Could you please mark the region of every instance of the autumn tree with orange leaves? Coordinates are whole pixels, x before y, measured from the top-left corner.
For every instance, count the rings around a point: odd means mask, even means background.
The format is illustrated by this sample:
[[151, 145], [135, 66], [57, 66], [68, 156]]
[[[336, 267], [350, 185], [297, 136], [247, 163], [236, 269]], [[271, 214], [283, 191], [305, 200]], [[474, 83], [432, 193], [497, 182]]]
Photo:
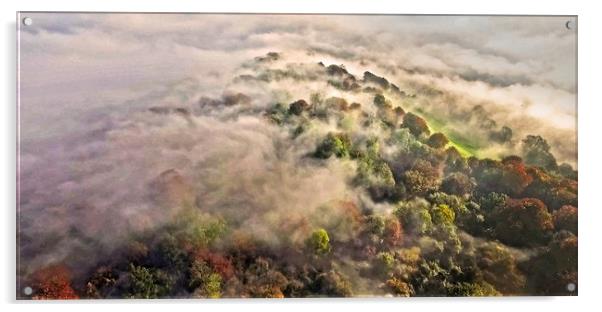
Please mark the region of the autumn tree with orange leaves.
[[51, 265], [35, 272], [32, 276], [33, 299], [43, 300], [54, 299], [79, 299], [79, 297], [71, 286], [71, 275], [68, 269], [63, 265]]

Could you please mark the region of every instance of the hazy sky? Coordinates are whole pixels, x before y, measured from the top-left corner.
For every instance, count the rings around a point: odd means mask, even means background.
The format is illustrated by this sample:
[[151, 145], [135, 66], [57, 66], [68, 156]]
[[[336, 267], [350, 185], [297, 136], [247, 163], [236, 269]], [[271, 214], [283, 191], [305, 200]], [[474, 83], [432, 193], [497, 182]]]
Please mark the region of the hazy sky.
[[243, 62], [269, 51], [314, 51], [331, 62], [350, 63], [361, 60], [370, 60], [384, 67], [418, 70], [434, 77], [454, 79], [438, 81], [443, 85], [469, 92], [475, 97], [494, 98], [522, 107], [526, 113], [545, 119], [557, 127], [574, 128], [576, 80], [576, 31], [567, 29], [564, 24], [570, 19], [575, 26], [576, 20], [572, 17], [375, 16], [211, 15], [193, 14], [40, 14], [26, 14], [33, 18], [33, 26], [21, 26], [20, 45], [21, 129], [24, 140], [49, 136], [76, 129], [77, 117], [99, 107], [124, 107], [124, 101], [159, 92], [176, 81], [190, 77], [201, 79], [201, 86], [209, 90], [222, 87], [231, 76], [227, 75]]

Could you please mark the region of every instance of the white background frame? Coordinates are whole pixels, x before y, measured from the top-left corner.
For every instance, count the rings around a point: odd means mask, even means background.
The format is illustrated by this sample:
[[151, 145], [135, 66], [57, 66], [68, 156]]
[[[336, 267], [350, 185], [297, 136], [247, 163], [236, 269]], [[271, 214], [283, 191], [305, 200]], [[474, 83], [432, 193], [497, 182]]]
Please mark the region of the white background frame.
[[[1, 233], [2, 237], [0, 295], [3, 311], [43, 309], [47, 311], [105, 311], [109, 309], [124, 308], [133, 302], [145, 305], [128, 308], [161, 311], [168, 309], [189, 310], [210, 309], [221, 310], [305, 311], [321, 307], [329, 310], [362, 311], [375, 308], [382, 311], [423, 310], [502, 311], [574, 311], [593, 309], [600, 304], [601, 278], [601, 245], [602, 202], [598, 197], [602, 190], [601, 172], [602, 160], [599, 156], [602, 152], [600, 136], [602, 132], [602, 81], [599, 77], [602, 53], [600, 42], [602, 26], [602, 13], [595, 1], [565, 0], [529, 1], [519, 0], [478, 1], [461, 0], [447, 1], [420, 0], [416, 1], [293, 0], [279, 1], [224, 0], [203, 2], [196, 0], [166, 0], [148, 1], [124, 0], [111, 2], [99, 0], [74, 1], [64, 0], [46, 1], [42, 0], [0, 1], [3, 35], [1, 88], [4, 99], [0, 113], [0, 134], [2, 149], [0, 165], [1, 178], [0, 197], [3, 201]], [[579, 220], [579, 297], [515, 297], [493, 298], [419, 298], [341, 299], [241, 300], [237, 299], [196, 301], [192, 300], [157, 300], [151, 303], [132, 300], [83, 301], [87, 306], [83, 307], [75, 302], [64, 302], [41, 305], [37, 303], [15, 301], [16, 274], [15, 264], [16, 154], [16, 12], [20, 11], [112, 11], [179, 12], [332, 13], [441, 14], [531, 14], [578, 15], [579, 28], [578, 71], [579, 127], [579, 185], [581, 214]], [[177, 304], [172, 309], [164, 304]]]

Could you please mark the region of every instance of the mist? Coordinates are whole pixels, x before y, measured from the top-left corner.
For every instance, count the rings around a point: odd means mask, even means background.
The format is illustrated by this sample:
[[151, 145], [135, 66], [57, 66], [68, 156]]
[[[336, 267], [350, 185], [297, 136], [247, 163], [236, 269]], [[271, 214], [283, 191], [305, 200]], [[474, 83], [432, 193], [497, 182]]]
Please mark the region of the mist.
[[[376, 114], [372, 93], [344, 91], [334, 86], [324, 66], [341, 65], [359, 80], [366, 70], [393, 83], [404, 93], [382, 90], [389, 101], [407, 111], [416, 111], [428, 120], [445, 120], [436, 130], [468, 139], [475, 147], [474, 157], [498, 159], [520, 153], [522, 139], [529, 134], [539, 134], [549, 141], [556, 160], [576, 166], [576, 120], [575, 33], [563, 28], [566, 18], [389, 16], [290, 16], [175, 14], [59, 14], [35, 13], [33, 27], [20, 26], [20, 86], [19, 223], [20, 270], [24, 275], [55, 262], [92, 266], [100, 254], [107, 256], [131, 236], [167, 224], [182, 211], [191, 207], [225, 220], [229, 226], [271, 246], [301, 245], [314, 228], [332, 228], [337, 239], [350, 242], [359, 230], [354, 225], [335, 227], [345, 218], [344, 203], [354, 203], [358, 209], [390, 214], [395, 205], [374, 202], [366, 192], [352, 183], [357, 164], [352, 161], [331, 159], [320, 161], [309, 157], [324, 136], [344, 126], [356, 141], [383, 134], [381, 128], [358, 128], [358, 114], [343, 122], [338, 116], [312, 123], [298, 138], [290, 135], [295, 130], [269, 123], [264, 112], [277, 103], [287, 104], [319, 94], [322, 98], [341, 97], [349, 103], [360, 103], [365, 113]], [[512, 141], [493, 143], [490, 133], [504, 126], [512, 127]], [[483, 116], [496, 122], [494, 126], [481, 126]], [[483, 108], [481, 115], [472, 115], [478, 105]], [[269, 52], [277, 52], [278, 57], [270, 60]]]

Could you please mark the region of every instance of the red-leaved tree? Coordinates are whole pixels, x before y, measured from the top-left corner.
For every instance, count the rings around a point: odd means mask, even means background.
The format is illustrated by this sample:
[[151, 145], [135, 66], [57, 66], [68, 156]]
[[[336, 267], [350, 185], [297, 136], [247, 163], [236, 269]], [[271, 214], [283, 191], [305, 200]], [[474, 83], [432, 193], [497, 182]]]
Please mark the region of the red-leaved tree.
[[32, 287], [34, 291], [32, 298], [41, 300], [52, 299], [79, 299], [79, 296], [76, 294], [71, 285], [71, 275], [68, 269], [63, 265], [52, 265], [41, 269], [32, 274]]

